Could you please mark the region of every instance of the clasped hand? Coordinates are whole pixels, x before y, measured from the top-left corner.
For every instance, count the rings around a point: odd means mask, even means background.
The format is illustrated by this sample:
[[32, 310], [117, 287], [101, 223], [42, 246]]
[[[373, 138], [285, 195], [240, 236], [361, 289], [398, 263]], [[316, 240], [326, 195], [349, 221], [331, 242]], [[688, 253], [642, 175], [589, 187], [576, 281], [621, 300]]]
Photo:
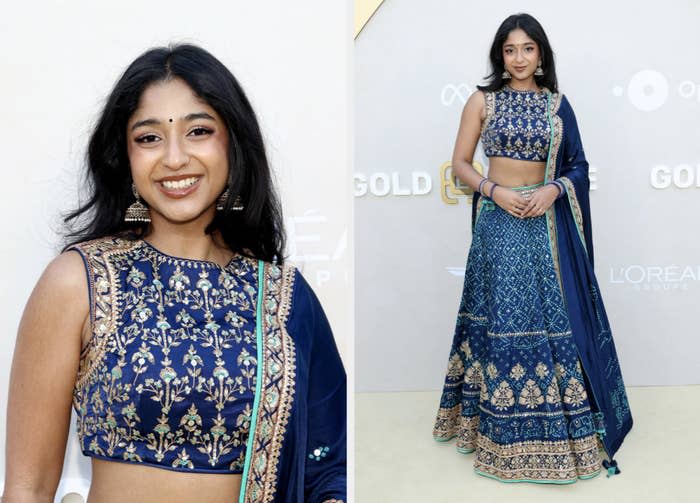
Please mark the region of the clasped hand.
[[519, 218], [525, 218], [541, 216], [547, 211], [558, 197], [559, 192], [556, 186], [551, 185], [544, 185], [532, 193], [531, 197], [527, 199], [520, 195], [517, 191], [501, 186], [495, 187], [496, 190], [492, 193], [492, 200], [500, 207], [510, 214]]

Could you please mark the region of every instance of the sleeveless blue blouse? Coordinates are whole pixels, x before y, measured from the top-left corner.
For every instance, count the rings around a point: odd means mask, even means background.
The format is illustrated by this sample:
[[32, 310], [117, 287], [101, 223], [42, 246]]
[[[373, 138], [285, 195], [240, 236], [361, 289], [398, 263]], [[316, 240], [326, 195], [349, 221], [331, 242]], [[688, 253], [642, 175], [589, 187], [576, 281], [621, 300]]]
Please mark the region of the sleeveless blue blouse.
[[255, 396], [257, 359], [256, 336], [256, 315], [258, 300], [258, 261], [237, 255], [224, 267], [212, 262], [182, 259], [164, 254], [143, 240], [106, 238], [76, 245], [70, 248], [80, 253], [85, 263], [89, 282], [92, 335], [81, 354], [81, 364], [74, 392], [74, 405], [78, 418], [78, 434], [83, 453], [92, 457], [136, 463], [183, 471], [219, 473], [242, 473]]
[[519, 91], [506, 86], [497, 91], [485, 93], [486, 105], [486, 118], [482, 126], [481, 139], [486, 157], [505, 157], [519, 160], [543, 162], [547, 160], [549, 150], [550, 134], [550, 128], [547, 111], [548, 105], [547, 93], [534, 91]]

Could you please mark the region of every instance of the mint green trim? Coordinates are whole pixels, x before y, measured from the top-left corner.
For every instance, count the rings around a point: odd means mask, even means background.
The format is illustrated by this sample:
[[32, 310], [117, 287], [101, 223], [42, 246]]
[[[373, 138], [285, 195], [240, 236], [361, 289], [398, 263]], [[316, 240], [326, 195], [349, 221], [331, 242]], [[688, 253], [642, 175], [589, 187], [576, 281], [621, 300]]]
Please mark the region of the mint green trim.
[[[551, 158], [554, 142], [554, 127], [551, 115], [551, 102], [552, 92], [547, 92], [547, 117], [550, 130], [550, 139], [547, 159], [545, 171], [544, 183], [549, 181], [548, 177], [550, 170]], [[552, 237], [549, 228], [550, 213], [549, 211], [545, 213], [547, 224], [547, 231], [550, 248], [550, 254], [553, 261], [554, 255], [552, 248]]]
[[433, 437], [434, 440], [438, 442], [447, 442], [456, 437], [456, 435], [452, 435], [451, 437], [445, 438]]
[[460, 448], [458, 447], [456, 448], [457, 452], [458, 452], [462, 454], [469, 454], [475, 452], [476, 449], [472, 448], [473, 449]]
[[509, 483], [526, 482], [542, 484], [554, 484], [561, 485], [572, 484], [576, 482], [580, 479], [585, 480], [593, 478], [600, 474], [600, 471], [588, 476], [579, 476], [575, 479], [570, 479], [562, 481], [552, 480], [519, 479], [508, 480], [502, 479], [496, 476], [474, 469], [477, 474], [493, 479], [503, 483]]
[[539, 182], [539, 183], [531, 185], [524, 186], [512, 187], [511, 190], [523, 190], [527, 189], [544, 185], [544, 182]]
[[251, 420], [244, 464], [244, 468], [241, 479], [241, 488], [238, 503], [245, 503], [247, 480], [249, 474], [252, 458], [254, 438], [257, 423], [259, 406], [262, 390], [262, 378], [264, 366], [263, 357], [262, 324], [262, 310], [264, 291], [264, 261], [258, 260], [258, 292], [256, 312], [256, 338], [257, 360], [256, 379], [255, 394], [253, 406], [253, 415]]

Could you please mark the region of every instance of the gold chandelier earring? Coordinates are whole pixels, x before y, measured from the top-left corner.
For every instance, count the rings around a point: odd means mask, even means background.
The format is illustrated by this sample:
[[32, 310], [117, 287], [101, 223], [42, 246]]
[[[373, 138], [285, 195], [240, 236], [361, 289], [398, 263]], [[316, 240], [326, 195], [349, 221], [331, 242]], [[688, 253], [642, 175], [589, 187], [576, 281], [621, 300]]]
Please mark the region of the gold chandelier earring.
[[511, 75], [507, 70], [504, 70], [503, 74], [502, 72], [502, 78], [505, 80], [511, 79], [512, 76]]
[[219, 197], [217, 200], [216, 206], [216, 210], [221, 211], [225, 209], [226, 202], [229, 196], [229, 190], [228, 185], [225, 190]]
[[[217, 200], [216, 209], [219, 211], [223, 211], [226, 207], [226, 203], [230, 195], [229, 187], [227, 187], [225, 191], [221, 194]], [[234, 200], [233, 204], [231, 208], [232, 211], [242, 211], [244, 208], [239, 195], [237, 195]]]
[[134, 183], [132, 183], [132, 192], [135, 198], [135, 202], [133, 203], [127, 208], [124, 219], [125, 222], [142, 222], [147, 223], [151, 221], [149, 208], [142, 203]]
[[542, 66], [542, 62], [541, 59], [538, 63], [538, 66], [535, 72], [534, 73], [535, 76], [543, 76], [544, 74]]

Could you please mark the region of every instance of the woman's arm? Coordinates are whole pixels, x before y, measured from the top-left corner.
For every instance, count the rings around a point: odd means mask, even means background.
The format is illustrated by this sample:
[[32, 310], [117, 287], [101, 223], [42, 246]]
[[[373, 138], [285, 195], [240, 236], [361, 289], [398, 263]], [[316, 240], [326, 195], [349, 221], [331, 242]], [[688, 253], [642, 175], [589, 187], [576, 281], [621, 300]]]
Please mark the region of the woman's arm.
[[[479, 140], [482, 122], [486, 116], [485, 94], [481, 91], [477, 91], [468, 98], [463, 110], [452, 158], [452, 170], [457, 178], [477, 191], [483, 176], [476, 171], [472, 164], [474, 153]], [[487, 190], [490, 190], [491, 182], [486, 182]]]
[[30, 296], [19, 326], [11, 372], [7, 416], [6, 473], [2, 503], [52, 503], [61, 476], [71, 413], [72, 392], [78, 369], [81, 346], [81, 334], [89, 322], [89, 308], [86, 276], [81, 257], [76, 253], [66, 252], [53, 260], [46, 268]]

